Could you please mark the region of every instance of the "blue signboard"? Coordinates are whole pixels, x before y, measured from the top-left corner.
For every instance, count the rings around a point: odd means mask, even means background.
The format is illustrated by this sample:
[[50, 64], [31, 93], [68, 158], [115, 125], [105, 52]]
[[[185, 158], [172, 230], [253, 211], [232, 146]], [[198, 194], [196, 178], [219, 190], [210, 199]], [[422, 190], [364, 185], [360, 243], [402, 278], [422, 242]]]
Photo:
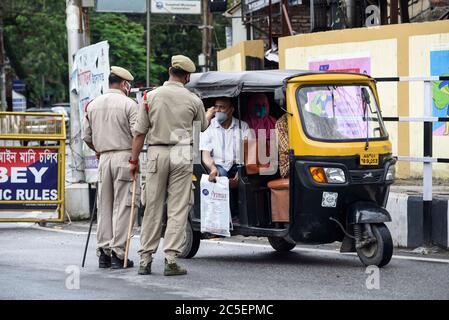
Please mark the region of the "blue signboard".
[[[0, 147], [0, 210], [50, 210], [54, 211], [58, 206], [55, 204], [47, 204], [27, 203], [27, 201], [58, 201], [58, 148], [32, 147], [33, 148], [21, 147]], [[23, 201], [23, 203], [17, 204], [9, 204], [5, 201]]]
[[24, 81], [22, 80], [13, 80], [12, 87], [12, 110], [15, 112], [22, 112], [26, 111], [26, 98], [24, 95], [26, 86]]

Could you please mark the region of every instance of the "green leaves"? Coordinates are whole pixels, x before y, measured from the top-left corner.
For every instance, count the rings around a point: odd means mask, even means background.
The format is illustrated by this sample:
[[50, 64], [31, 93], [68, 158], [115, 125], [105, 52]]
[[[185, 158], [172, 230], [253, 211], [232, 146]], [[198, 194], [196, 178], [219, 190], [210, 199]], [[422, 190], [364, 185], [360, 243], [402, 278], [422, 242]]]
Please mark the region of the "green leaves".
[[[66, 16], [66, 1], [58, 0], [0, 0], [0, 9], [3, 15], [5, 27], [5, 46], [13, 70], [17, 77], [26, 81], [28, 93], [28, 103], [38, 106], [55, 102], [68, 101], [69, 97]], [[129, 69], [135, 78], [135, 86], [146, 86], [146, 16], [142, 14], [134, 14], [99, 13], [89, 10], [91, 44], [107, 40], [110, 46], [110, 63]], [[188, 56], [195, 62], [201, 50], [202, 36], [198, 26], [202, 25], [201, 15], [190, 16], [152, 15], [151, 36], [151, 85], [161, 84], [168, 77], [167, 72], [172, 54], [182, 54]], [[221, 15], [214, 15], [214, 33], [211, 39], [216, 48], [225, 44], [223, 25], [226, 23]]]
[[145, 35], [145, 31], [142, 25], [129, 20], [124, 14], [102, 13], [93, 13], [91, 17], [91, 31], [92, 43], [108, 40], [110, 47], [110, 64], [120, 66], [129, 70], [134, 75], [136, 84], [144, 84], [146, 77], [146, 49], [144, 39]]
[[65, 23], [65, 2], [56, 0], [17, 1], [5, 0], [4, 18], [5, 24], [6, 50], [12, 66], [19, 78], [25, 80], [29, 94], [28, 99], [32, 105], [42, 105], [45, 100], [62, 101], [67, 100], [68, 92], [67, 51], [67, 45]]

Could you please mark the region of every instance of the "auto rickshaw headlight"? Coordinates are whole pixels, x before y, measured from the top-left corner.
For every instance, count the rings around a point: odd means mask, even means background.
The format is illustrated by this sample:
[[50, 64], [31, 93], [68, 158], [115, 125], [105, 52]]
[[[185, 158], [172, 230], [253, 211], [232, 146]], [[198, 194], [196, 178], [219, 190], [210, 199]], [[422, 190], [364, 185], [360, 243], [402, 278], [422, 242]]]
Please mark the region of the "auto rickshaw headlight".
[[335, 184], [341, 184], [346, 183], [346, 179], [344, 171], [340, 168], [324, 168], [324, 171], [326, 175], [328, 183]]
[[314, 167], [310, 167], [309, 170], [314, 181], [320, 183], [338, 184], [342, 184], [346, 182], [346, 178], [343, 170], [339, 168], [332, 168]]
[[393, 181], [395, 178], [395, 165], [393, 164], [394, 165], [390, 165], [387, 171], [387, 173], [385, 179], [387, 181]]

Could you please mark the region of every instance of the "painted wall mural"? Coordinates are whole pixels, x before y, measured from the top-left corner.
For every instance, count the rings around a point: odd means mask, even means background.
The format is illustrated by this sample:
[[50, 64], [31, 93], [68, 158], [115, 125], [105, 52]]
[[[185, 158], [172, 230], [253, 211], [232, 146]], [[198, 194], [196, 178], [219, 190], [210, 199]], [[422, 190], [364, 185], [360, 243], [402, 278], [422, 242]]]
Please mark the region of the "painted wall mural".
[[[436, 81], [432, 83], [433, 112], [433, 116], [440, 117], [449, 117], [449, 81]], [[432, 76], [442, 76], [444, 75], [449, 76], [449, 50], [430, 51], [430, 69]], [[438, 122], [433, 124], [433, 133], [437, 136], [449, 136], [449, 122]]]

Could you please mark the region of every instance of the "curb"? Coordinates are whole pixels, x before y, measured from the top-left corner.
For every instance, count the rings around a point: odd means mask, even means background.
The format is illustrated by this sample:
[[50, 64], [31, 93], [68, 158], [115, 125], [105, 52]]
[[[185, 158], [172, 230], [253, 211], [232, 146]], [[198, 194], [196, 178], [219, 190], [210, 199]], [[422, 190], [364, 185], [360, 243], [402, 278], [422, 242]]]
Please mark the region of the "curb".
[[398, 193], [390, 193], [386, 208], [392, 216], [392, 222], [387, 223], [393, 239], [393, 244], [398, 247], [415, 248], [426, 244], [428, 238], [431, 243], [449, 250], [449, 199], [434, 198], [432, 202], [432, 213], [429, 226], [426, 226], [423, 214], [423, 198], [419, 196], [410, 196], [406, 194]]

